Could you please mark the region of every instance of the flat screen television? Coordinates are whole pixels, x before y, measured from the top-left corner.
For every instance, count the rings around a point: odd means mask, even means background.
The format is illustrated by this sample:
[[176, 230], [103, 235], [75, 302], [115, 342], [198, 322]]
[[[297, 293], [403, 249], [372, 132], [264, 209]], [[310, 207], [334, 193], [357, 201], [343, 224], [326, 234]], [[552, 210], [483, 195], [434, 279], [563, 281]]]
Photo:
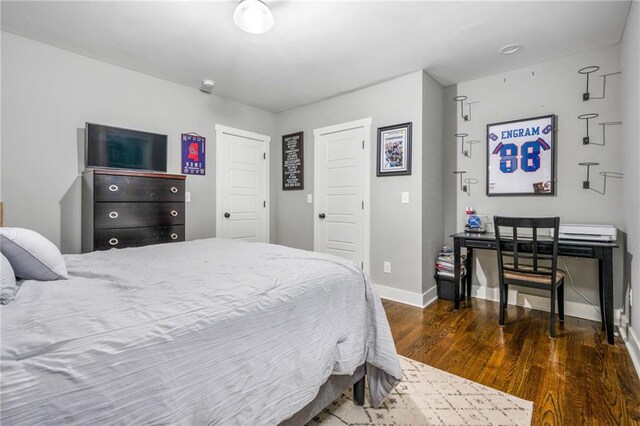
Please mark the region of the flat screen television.
[[86, 166], [90, 168], [103, 168], [167, 172], [167, 135], [157, 134], [90, 123], [86, 123], [85, 135], [86, 143]]

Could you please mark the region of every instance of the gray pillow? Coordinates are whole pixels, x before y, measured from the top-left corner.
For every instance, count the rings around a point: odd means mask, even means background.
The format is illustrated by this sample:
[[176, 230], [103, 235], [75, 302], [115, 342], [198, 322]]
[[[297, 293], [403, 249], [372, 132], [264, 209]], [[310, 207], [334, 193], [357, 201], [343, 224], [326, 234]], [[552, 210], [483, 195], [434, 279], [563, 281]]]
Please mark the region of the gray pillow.
[[67, 278], [67, 271], [65, 262], [58, 248], [45, 237], [34, 231], [22, 228], [11, 228], [5, 227], [0, 229], [0, 252], [9, 260], [17, 278], [47, 281]]
[[16, 289], [16, 279], [14, 271], [10, 263], [4, 255], [0, 254], [0, 273], [1, 277], [0, 294], [0, 304], [7, 304], [13, 300], [15, 295]]

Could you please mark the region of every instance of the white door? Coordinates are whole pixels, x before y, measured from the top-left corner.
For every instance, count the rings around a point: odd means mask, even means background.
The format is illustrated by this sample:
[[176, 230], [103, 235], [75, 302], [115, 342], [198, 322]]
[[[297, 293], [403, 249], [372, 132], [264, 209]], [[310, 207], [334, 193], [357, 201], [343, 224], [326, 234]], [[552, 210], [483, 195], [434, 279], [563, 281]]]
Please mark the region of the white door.
[[351, 260], [367, 272], [369, 267], [369, 187], [370, 118], [314, 130], [314, 190], [316, 202], [314, 208], [314, 250], [339, 256]]
[[268, 178], [269, 162], [269, 149], [270, 137], [224, 126], [216, 125], [216, 234], [217, 238], [238, 239], [252, 241], [269, 242], [269, 183]]

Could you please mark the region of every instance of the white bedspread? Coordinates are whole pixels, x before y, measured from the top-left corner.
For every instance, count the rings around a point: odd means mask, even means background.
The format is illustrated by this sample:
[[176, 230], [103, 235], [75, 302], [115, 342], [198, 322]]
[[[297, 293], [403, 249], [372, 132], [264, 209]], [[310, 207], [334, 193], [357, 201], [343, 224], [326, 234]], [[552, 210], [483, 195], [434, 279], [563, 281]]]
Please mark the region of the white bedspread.
[[384, 309], [369, 280], [351, 263], [331, 256], [273, 245], [211, 239], [66, 256], [70, 279], [50, 282], [25, 281], [11, 304], [1, 307], [1, 425], [70, 424], [165, 424], [274, 425], [298, 411], [314, 398], [321, 384], [332, 374], [350, 374], [366, 360], [373, 403], [379, 404], [402, 376]]

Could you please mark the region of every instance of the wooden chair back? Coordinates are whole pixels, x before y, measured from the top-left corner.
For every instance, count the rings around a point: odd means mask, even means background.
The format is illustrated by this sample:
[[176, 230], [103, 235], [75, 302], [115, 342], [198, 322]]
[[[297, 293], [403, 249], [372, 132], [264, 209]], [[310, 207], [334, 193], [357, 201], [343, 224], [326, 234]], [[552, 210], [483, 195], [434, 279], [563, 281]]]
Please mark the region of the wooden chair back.
[[[496, 237], [498, 262], [501, 285], [503, 280], [504, 271], [513, 271], [521, 274], [549, 276], [551, 283], [555, 281], [557, 266], [559, 225], [560, 217], [543, 217], [539, 218], [517, 217], [506, 217], [494, 216], [494, 224]], [[540, 243], [541, 237], [547, 240], [544, 247], [548, 247], [549, 235], [539, 230], [551, 230], [552, 246], [551, 254], [548, 250], [540, 251]], [[512, 233], [511, 237], [502, 233], [501, 228], [511, 228]], [[512, 264], [505, 262], [504, 257], [510, 257], [514, 260]]]

